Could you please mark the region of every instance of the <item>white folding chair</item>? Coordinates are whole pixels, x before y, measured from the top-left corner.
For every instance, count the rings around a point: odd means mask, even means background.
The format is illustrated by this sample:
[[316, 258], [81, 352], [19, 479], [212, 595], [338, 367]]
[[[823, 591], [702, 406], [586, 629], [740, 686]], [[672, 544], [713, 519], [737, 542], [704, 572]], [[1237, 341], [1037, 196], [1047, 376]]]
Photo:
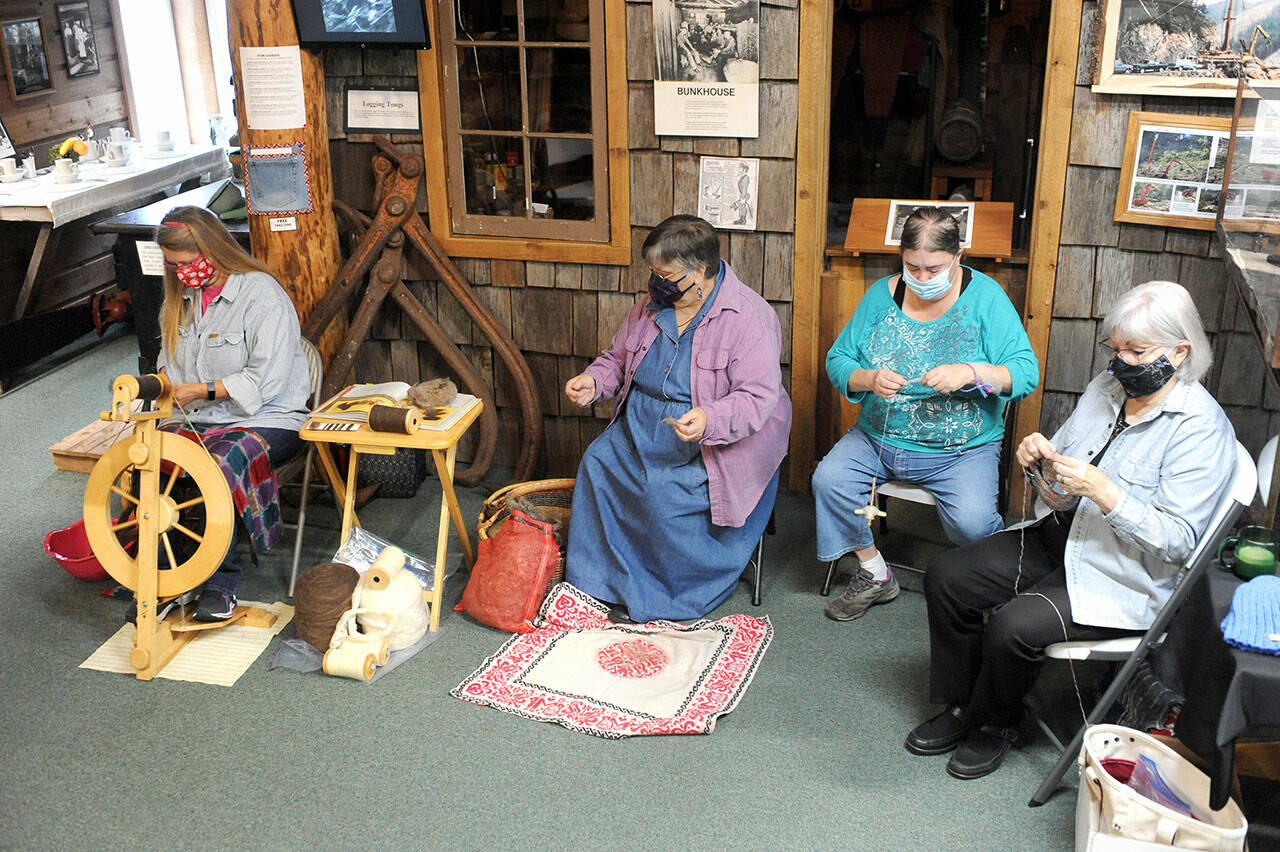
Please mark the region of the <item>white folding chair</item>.
[[[1058, 786], [1069, 765], [1077, 759], [1086, 729], [1099, 722], [1120, 696], [1151, 649], [1162, 641], [1170, 623], [1200, 577], [1215, 558], [1219, 544], [1251, 502], [1258, 483], [1257, 470], [1246, 449], [1236, 441], [1236, 464], [1230, 487], [1216, 508], [1208, 526], [1184, 566], [1174, 590], [1145, 633], [1139, 636], [1093, 641], [1059, 642], [1044, 649], [1046, 656], [1057, 659], [1125, 661], [1106, 690], [1028, 803], [1032, 808], [1043, 804]], [[1060, 741], [1049, 732], [1052, 741], [1062, 747]], [[1042, 730], [1048, 730], [1037, 717]]]
[[[306, 517], [315, 449], [315, 445], [308, 441], [304, 449], [276, 469], [277, 482], [294, 479], [300, 469], [302, 473], [301, 490], [297, 523], [283, 523], [286, 528], [296, 529], [288, 596], [292, 598], [296, 581]], [[313, 407], [319, 404], [324, 377], [321, 357], [315, 346], [303, 336], [301, 343], [307, 359], [310, 390], [309, 404]]]

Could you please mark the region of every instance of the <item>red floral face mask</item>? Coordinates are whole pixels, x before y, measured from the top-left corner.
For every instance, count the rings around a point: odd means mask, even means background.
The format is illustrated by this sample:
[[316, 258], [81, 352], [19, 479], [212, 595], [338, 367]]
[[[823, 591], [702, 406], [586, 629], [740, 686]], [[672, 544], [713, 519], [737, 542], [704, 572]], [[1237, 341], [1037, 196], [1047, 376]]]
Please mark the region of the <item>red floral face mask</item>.
[[177, 265], [174, 269], [176, 277], [185, 285], [194, 289], [201, 289], [217, 274], [217, 270], [202, 254], [198, 254], [191, 262]]

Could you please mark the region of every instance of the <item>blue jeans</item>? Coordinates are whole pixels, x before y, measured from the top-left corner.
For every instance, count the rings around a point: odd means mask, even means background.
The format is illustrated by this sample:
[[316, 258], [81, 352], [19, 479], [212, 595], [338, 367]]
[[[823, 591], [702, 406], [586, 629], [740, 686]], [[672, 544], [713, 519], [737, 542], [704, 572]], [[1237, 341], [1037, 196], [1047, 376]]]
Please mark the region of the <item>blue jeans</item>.
[[878, 484], [890, 480], [899, 480], [925, 487], [936, 500], [939, 517], [949, 540], [958, 545], [976, 541], [1003, 528], [997, 507], [1000, 442], [995, 441], [956, 453], [934, 453], [902, 449], [873, 440], [857, 426], [849, 430], [822, 460], [811, 477], [816, 507], [817, 549], [819, 561], [833, 561], [850, 552], [871, 546], [874, 542], [870, 526], [863, 516], [854, 513], [869, 503], [873, 476]]

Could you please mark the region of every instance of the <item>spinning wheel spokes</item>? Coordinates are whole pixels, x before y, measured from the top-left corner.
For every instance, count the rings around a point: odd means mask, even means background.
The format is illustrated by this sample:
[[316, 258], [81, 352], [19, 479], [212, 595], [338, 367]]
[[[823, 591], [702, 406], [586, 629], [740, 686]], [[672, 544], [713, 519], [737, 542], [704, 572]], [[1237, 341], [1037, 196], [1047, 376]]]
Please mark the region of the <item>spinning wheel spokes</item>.
[[[199, 445], [172, 433], [156, 432], [154, 441], [160, 456], [148, 467], [146, 445], [139, 441], [122, 441], [106, 452], [91, 472], [84, 498], [86, 535], [104, 568], [120, 584], [137, 592], [140, 572], [145, 568], [125, 550], [117, 533], [134, 530], [140, 537], [150, 528], [158, 541], [150, 553], [162, 548], [157, 575], [157, 593], [159, 598], [170, 598], [197, 587], [217, 569], [229, 546], [234, 518], [229, 488], [219, 467]], [[178, 501], [172, 495], [181, 478], [187, 491]], [[170, 533], [176, 530], [187, 540], [172, 540]]]

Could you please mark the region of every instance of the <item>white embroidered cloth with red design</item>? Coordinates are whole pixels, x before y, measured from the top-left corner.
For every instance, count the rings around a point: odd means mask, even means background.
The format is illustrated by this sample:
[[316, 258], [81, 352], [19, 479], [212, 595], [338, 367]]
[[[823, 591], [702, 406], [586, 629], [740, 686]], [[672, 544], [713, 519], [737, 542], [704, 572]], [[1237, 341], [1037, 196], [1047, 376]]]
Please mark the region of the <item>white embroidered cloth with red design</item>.
[[717, 719], [737, 707], [774, 635], [769, 619], [738, 615], [686, 624], [663, 621], [621, 626], [608, 621], [608, 608], [566, 582], [553, 588], [541, 609], [533, 633], [515, 635], [450, 693], [457, 698], [602, 737], [615, 738], [644, 735], [712, 733]]

